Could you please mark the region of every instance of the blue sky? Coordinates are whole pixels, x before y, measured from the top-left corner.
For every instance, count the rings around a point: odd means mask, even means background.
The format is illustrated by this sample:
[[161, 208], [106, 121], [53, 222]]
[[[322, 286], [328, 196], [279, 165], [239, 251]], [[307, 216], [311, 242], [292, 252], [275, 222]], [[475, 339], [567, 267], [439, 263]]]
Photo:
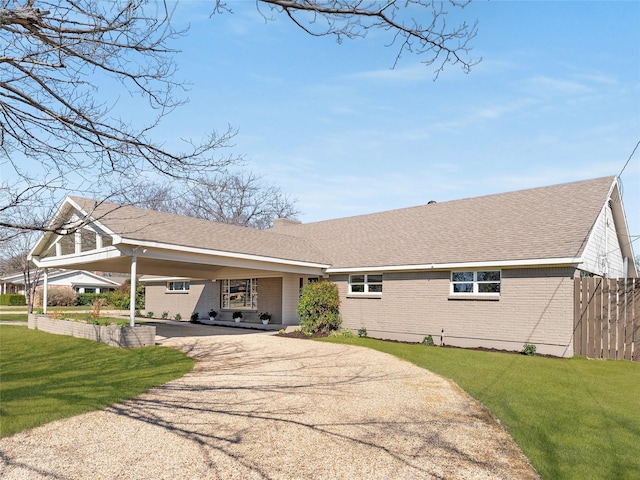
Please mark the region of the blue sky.
[[[420, 56], [405, 54], [392, 70], [397, 52], [384, 32], [370, 32], [366, 39], [346, 40], [339, 45], [333, 37], [315, 38], [306, 34], [282, 16], [266, 23], [253, 1], [227, 1], [235, 13], [212, 16], [212, 1], [186, 0], [178, 3], [173, 20], [178, 27], [190, 26], [189, 34], [169, 45], [177, 50], [178, 78], [189, 83], [188, 103], [174, 111], [155, 132], [156, 138], [178, 148], [181, 138], [200, 139], [212, 130], [224, 131], [230, 125], [239, 130], [230, 153], [245, 156], [247, 167], [298, 200], [301, 221], [309, 222], [476, 196], [619, 174], [640, 138], [640, 1], [524, 2], [476, 1], [447, 21], [479, 22], [477, 37], [472, 42], [472, 58], [483, 60], [467, 75], [457, 66], [448, 66], [435, 82], [433, 68], [422, 65]], [[621, 175], [630, 234], [640, 237], [640, 147]], [[114, 106], [110, 114], [147, 124], [155, 113], [106, 82], [99, 85], [98, 95]], [[633, 247], [640, 254], [640, 240]]]
[[[266, 23], [252, 1], [230, 1], [234, 13], [211, 16], [210, 2], [190, 1], [178, 4], [175, 19], [181, 24], [190, 23], [190, 33], [176, 44], [180, 78], [190, 81], [189, 104], [174, 112], [159, 133], [168, 139], [201, 136], [210, 129], [224, 130], [228, 123], [239, 130], [232, 152], [246, 155], [246, 166], [297, 199], [303, 223], [422, 204], [432, 200], [443, 201], [619, 174], [640, 137], [640, 2], [474, 2], [457, 17], [480, 22], [472, 56], [483, 60], [467, 75], [457, 67], [448, 67], [435, 82], [433, 70], [421, 64], [419, 56], [405, 55], [392, 71], [396, 51], [380, 31], [362, 40], [346, 40], [340, 45], [332, 38], [311, 38], [282, 17]], [[625, 206], [632, 235], [640, 235], [640, 150], [632, 158], [622, 176]]]

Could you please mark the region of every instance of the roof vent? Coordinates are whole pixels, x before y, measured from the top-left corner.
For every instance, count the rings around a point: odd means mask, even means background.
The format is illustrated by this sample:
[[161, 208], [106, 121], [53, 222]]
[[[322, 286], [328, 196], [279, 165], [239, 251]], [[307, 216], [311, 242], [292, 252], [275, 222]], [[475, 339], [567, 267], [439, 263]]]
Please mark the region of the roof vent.
[[429, 204], [427, 205], [435, 204], [438, 202], [434, 200], [430, 200], [427, 204]]

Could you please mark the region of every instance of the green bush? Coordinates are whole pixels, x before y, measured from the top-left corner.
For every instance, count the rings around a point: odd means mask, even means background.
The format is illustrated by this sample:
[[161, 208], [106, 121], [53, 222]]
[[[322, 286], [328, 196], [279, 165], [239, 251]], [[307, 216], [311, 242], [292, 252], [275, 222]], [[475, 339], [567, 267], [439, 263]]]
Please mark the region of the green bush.
[[535, 355], [536, 351], [536, 346], [532, 344], [525, 344], [521, 353], [524, 355], [526, 355], [530, 356]]
[[124, 310], [129, 309], [130, 301], [130, 295], [127, 293], [120, 290], [116, 290], [109, 293], [108, 299], [109, 305], [116, 309]]
[[76, 304], [80, 306], [92, 305], [95, 299], [101, 298], [108, 302], [109, 298], [109, 293], [78, 293], [77, 296]]
[[428, 336], [424, 337], [422, 344], [428, 346], [432, 346], [434, 345], [434, 341], [432, 336], [430, 335], [426, 335]]
[[26, 306], [26, 299], [25, 295], [19, 294], [0, 294], [0, 305], [11, 306]]
[[[126, 310], [130, 308], [130, 291], [131, 285], [130, 280], [126, 280], [124, 284], [119, 287], [118, 289], [113, 291], [108, 294], [108, 301], [110, 306], [116, 309]], [[144, 286], [138, 283], [136, 290], [136, 302], [135, 309], [140, 310], [144, 308], [145, 300], [145, 295]]]
[[367, 331], [365, 327], [362, 327], [358, 329], [358, 336], [362, 338], [367, 337]]
[[339, 293], [337, 285], [331, 282], [318, 282], [306, 285], [302, 290], [297, 309], [297, 313], [299, 317], [302, 331], [309, 334], [319, 332], [328, 333], [339, 328], [342, 322], [339, 312]]

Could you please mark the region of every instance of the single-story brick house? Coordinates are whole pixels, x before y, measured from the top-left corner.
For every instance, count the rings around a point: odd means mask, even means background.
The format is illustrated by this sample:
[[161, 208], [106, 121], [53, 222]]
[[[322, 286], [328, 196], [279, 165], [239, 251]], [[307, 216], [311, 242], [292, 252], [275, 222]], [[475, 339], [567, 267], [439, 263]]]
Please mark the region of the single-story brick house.
[[306, 224], [287, 219], [276, 220], [272, 229], [258, 230], [75, 197], [66, 198], [52, 223], [83, 226], [74, 236], [44, 235], [30, 253], [40, 267], [84, 266], [83, 268], [145, 275], [147, 311], [179, 313], [186, 319], [195, 310], [204, 318], [209, 309], [219, 310], [219, 321], [231, 320], [232, 311], [244, 311], [243, 322], [256, 322], [260, 311], [273, 313], [272, 324], [297, 325], [296, 307], [300, 288], [309, 281], [329, 280], [339, 285], [343, 326], [356, 330], [365, 326], [369, 336], [420, 342], [427, 334], [448, 345], [520, 350], [525, 343], [535, 344], [539, 353], [566, 356], [573, 355], [573, 279], [580, 276], [638, 277], [618, 181], [614, 176], [590, 180], [427, 205]]

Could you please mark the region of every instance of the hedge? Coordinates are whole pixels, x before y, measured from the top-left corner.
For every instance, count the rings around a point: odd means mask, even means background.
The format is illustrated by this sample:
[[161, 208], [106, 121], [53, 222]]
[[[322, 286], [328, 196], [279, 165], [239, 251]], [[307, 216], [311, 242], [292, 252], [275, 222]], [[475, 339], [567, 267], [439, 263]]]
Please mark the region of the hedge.
[[26, 299], [25, 295], [19, 294], [0, 294], [0, 305], [11, 306], [26, 306]]

